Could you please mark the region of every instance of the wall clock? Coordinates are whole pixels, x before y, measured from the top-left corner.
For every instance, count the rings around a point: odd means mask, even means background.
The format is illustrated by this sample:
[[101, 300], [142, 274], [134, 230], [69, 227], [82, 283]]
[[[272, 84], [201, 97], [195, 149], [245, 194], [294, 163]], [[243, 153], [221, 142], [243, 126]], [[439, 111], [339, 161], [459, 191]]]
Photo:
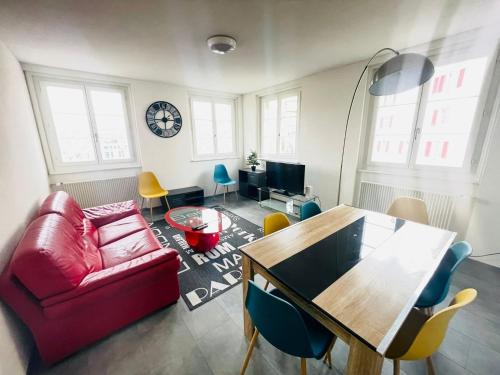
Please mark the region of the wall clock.
[[164, 101], [158, 101], [151, 104], [146, 111], [146, 122], [150, 130], [159, 137], [168, 138], [175, 136], [181, 129], [182, 125], [182, 118], [180, 113], [174, 105]]

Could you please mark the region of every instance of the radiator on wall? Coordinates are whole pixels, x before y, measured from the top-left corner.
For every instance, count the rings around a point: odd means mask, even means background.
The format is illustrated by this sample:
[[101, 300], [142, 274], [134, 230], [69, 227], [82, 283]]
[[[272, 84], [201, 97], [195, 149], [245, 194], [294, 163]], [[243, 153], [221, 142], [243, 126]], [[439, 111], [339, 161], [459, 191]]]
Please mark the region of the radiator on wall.
[[129, 177], [81, 182], [71, 183], [56, 185], [51, 185], [52, 191], [56, 191], [61, 190], [66, 192], [75, 198], [82, 208], [91, 207], [111, 203], [132, 200], [139, 202], [138, 197], [137, 185], [138, 181], [137, 176]]
[[445, 229], [449, 229], [450, 222], [452, 218], [458, 197], [447, 195], [421, 191], [403, 187], [393, 186], [369, 182], [361, 182], [360, 186], [358, 202], [358, 207], [384, 213], [387, 211], [393, 201], [399, 197], [412, 197], [422, 199], [426, 204], [430, 221], [430, 225]]

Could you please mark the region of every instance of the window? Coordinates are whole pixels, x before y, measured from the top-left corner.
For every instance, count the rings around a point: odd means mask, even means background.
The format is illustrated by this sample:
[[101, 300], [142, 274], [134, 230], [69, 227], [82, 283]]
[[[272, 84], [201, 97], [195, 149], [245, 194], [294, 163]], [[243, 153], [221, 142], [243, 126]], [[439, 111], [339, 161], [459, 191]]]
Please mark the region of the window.
[[217, 157], [221, 157], [236, 156], [236, 144], [235, 107], [235, 101], [230, 99], [210, 98], [199, 98], [195, 97], [191, 99], [191, 110], [193, 129], [193, 148], [195, 158], [206, 159]]
[[299, 113], [299, 94], [297, 91], [289, 92], [274, 95], [265, 96], [261, 98], [261, 111], [260, 132], [261, 138], [260, 147], [262, 156], [272, 159], [286, 159], [295, 158], [297, 146]]
[[110, 85], [99, 85], [85, 82], [35, 77], [34, 81], [39, 95], [38, 100], [42, 117], [43, 127], [50, 156], [50, 169], [52, 173], [64, 173], [117, 167], [124, 163], [135, 162], [128, 119], [126, 87]]
[[375, 98], [372, 120], [372, 129], [370, 149], [368, 153], [368, 162], [372, 164], [383, 163], [404, 166], [410, 168], [433, 167], [443, 167], [464, 168], [470, 160], [471, 150], [475, 141], [474, 124], [482, 86], [487, 66], [487, 57], [463, 60], [458, 62], [439, 63], [435, 64], [435, 74], [424, 86], [394, 95]]

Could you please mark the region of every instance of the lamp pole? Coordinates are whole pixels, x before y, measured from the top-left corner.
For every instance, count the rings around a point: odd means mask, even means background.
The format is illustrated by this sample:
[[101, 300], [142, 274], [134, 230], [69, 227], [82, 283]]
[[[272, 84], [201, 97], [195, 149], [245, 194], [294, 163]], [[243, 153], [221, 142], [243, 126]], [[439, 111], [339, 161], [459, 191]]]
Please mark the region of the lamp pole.
[[341, 184], [342, 178], [343, 164], [345, 152], [346, 140], [348, 128], [349, 120], [355, 96], [361, 80], [368, 67], [374, 58], [381, 53], [385, 51], [390, 51], [399, 56], [399, 52], [391, 48], [386, 47], [379, 50], [370, 58], [368, 62], [365, 66], [358, 80], [353, 93], [349, 108], [346, 122], [344, 132], [343, 144], [341, 158], [338, 187], [337, 198], [337, 205], [341, 204], [340, 203]]

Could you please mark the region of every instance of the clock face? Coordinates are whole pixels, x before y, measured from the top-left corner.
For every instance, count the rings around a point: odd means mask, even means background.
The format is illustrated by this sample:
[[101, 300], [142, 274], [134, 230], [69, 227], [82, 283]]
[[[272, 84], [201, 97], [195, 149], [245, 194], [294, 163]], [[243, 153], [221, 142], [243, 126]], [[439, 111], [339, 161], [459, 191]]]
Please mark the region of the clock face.
[[164, 101], [157, 101], [150, 105], [146, 112], [146, 122], [150, 130], [159, 137], [168, 138], [175, 136], [181, 129], [182, 125], [182, 118], [176, 107], [169, 103]]

